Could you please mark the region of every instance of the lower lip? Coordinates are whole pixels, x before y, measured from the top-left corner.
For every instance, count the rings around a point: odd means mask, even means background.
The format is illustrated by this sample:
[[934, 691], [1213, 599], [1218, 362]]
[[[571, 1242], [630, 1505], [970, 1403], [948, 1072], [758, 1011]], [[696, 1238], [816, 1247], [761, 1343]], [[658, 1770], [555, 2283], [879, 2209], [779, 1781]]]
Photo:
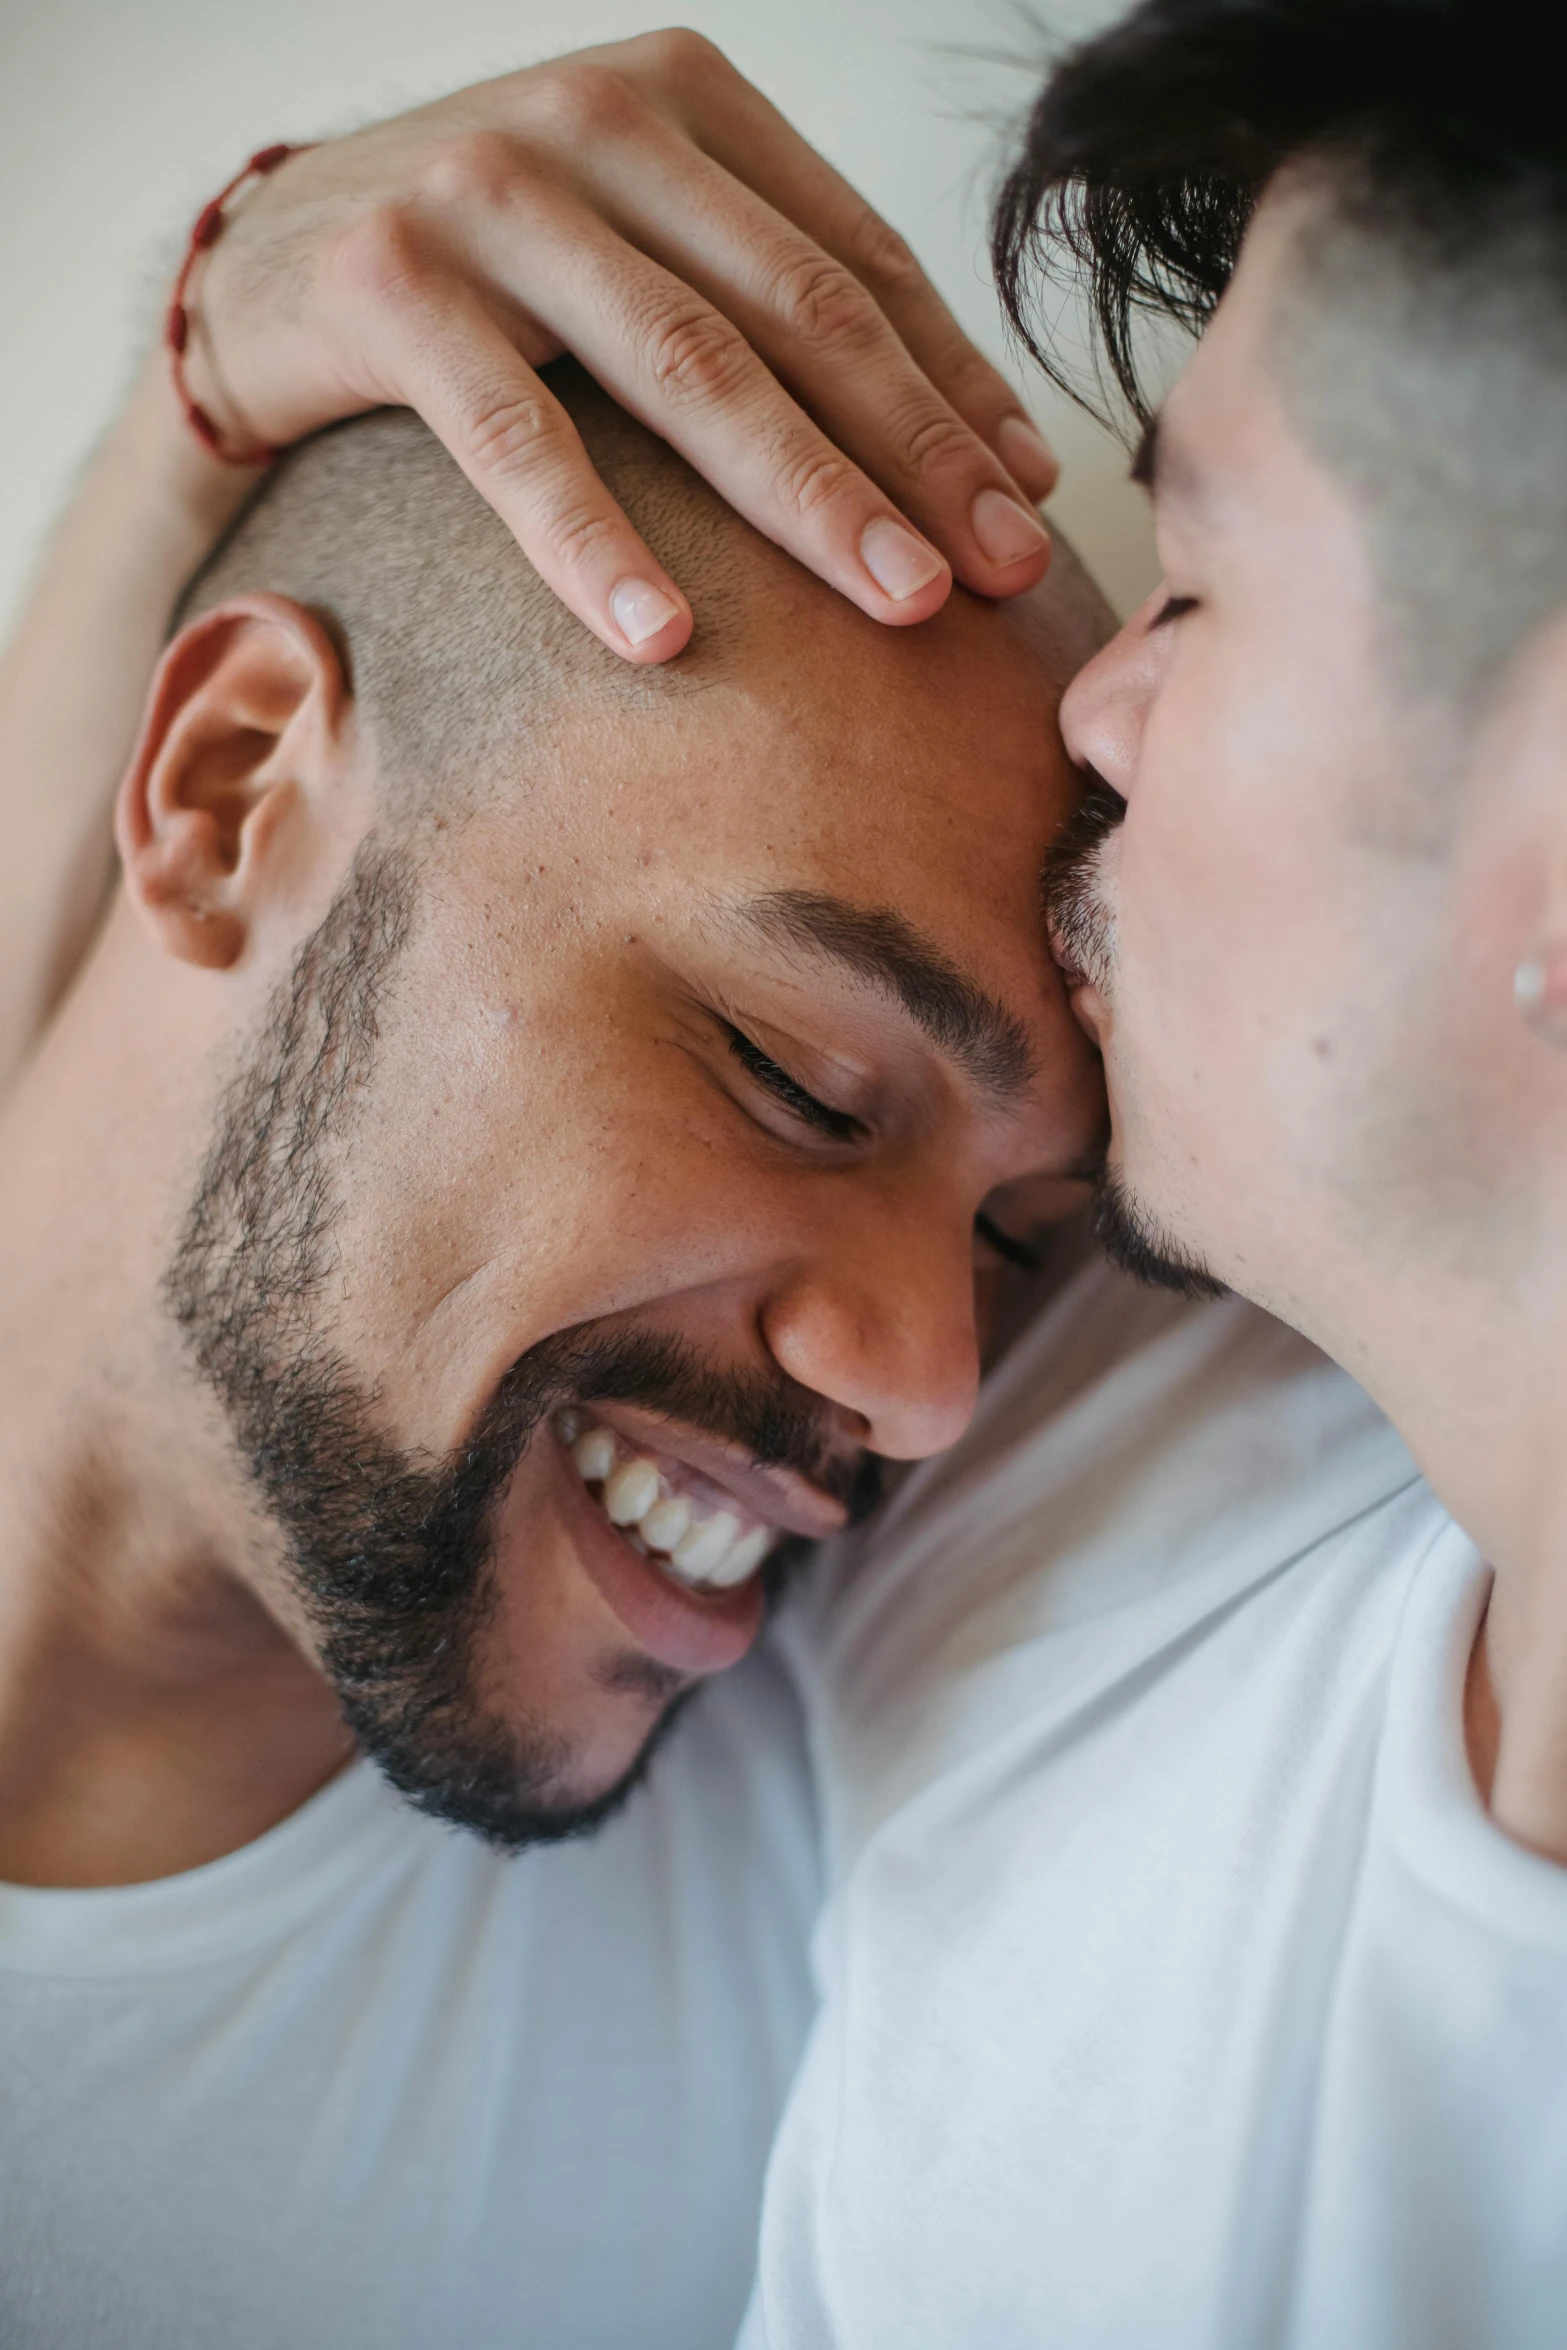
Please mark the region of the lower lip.
[[727, 1669], [745, 1655], [760, 1629], [766, 1604], [761, 1572], [736, 1588], [706, 1595], [685, 1589], [635, 1551], [606, 1518], [578, 1476], [553, 1429], [548, 1437], [564, 1520], [586, 1573], [624, 1628], [648, 1655], [673, 1670], [705, 1676]]

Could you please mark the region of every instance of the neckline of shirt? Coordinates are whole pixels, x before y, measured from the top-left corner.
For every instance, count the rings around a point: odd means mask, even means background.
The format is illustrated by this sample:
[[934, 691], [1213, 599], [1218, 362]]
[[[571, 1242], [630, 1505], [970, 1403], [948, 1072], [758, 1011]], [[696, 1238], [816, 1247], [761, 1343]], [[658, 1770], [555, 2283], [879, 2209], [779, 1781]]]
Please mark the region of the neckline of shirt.
[[51, 1889], [0, 1883], [0, 1971], [114, 1977], [211, 1962], [284, 1934], [390, 1857], [407, 1851], [412, 1837], [444, 1833], [435, 1823], [419, 1819], [386, 1785], [375, 1767], [362, 1759], [351, 1763], [315, 1795], [265, 1835], [209, 1863], [173, 1876], [120, 1886]]

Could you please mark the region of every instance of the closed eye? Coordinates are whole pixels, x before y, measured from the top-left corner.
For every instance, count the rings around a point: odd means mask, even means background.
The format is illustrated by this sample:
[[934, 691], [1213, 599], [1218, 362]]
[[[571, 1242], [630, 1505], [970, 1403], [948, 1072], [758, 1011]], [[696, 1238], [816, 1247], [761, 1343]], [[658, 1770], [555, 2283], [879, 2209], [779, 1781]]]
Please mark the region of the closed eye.
[[866, 1132], [861, 1121], [820, 1101], [752, 1041], [744, 1032], [725, 1021], [730, 1051], [752, 1078], [801, 1121], [835, 1141], [850, 1142], [861, 1140]]

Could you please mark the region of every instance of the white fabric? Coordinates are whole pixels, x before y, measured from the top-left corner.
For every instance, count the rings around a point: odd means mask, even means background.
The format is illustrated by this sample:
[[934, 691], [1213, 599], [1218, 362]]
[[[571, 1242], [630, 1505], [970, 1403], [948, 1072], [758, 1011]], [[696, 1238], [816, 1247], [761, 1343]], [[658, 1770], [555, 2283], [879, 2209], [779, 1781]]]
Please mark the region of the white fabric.
[[769, 2174], [747, 2350], [1503, 2350], [1567, 2343], [1567, 1875], [1502, 1838], [1478, 1804], [1462, 1748], [1460, 1696], [1486, 1575], [1358, 1389], [1291, 1334], [1234, 1300], [1197, 1307], [1141, 1291], [1090, 1262], [1000, 1367], [969, 1440], [905, 1484], [885, 1521], [832, 1558], [793, 1625], [826, 1795], [835, 1886], [816, 1944], [823, 2003]]
[[69, 1893], [0, 1888], [0, 2343], [10, 2350], [694, 2350], [732, 2342], [754, 2266], [755, 2221], [766, 2149], [810, 2015], [806, 1941], [819, 1898], [816, 1830], [796, 1703], [775, 1657], [764, 1652], [697, 1699], [627, 1811], [594, 1840], [505, 1858], [402, 1807], [366, 1764], [355, 1767], [269, 1836], [208, 1868], [142, 1887]]

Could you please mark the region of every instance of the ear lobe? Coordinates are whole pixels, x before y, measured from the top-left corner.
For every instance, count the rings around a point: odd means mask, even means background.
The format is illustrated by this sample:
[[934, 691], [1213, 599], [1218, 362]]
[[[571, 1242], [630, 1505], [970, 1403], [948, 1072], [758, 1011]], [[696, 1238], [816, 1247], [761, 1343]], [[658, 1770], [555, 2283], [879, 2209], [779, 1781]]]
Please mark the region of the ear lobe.
[[312, 614], [282, 598], [259, 594], [232, 600], [194, 622], [168, 646], [154, 679], [142, 731], [116, 803], [116, 835], [129, 895], [168, 953], [199, 967], [224, 970], [239, 960], [269, 905], [287, 892], [314, 850], [312, 811], [341, 766], [343, 723], [350, 701], [337, 648]]

